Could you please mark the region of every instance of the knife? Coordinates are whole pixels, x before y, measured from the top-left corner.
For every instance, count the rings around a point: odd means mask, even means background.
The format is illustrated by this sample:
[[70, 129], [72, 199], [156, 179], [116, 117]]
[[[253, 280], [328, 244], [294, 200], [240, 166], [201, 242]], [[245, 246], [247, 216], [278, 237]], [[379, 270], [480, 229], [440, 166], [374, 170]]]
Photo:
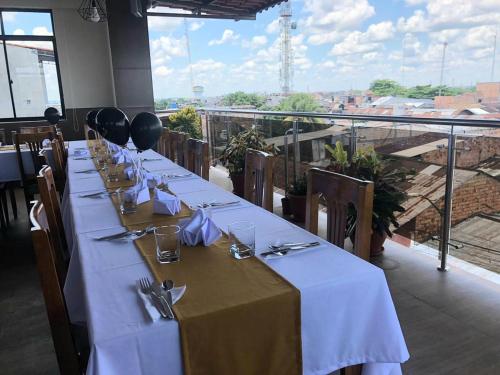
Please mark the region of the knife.
[[151, 299], [156, 308], [160, 314], [163, 318], [169, 318], [167, 312], [164, 308], [161, 302], [161, 298], [153, 292], [154, 293], [150, 293], [150, 294], [152, 298]]
[[155, 283], [152, 284], [152, 294], [154, 294], [158, 296], [163, 307], [166, 312], [169, 319], [174, 319], [174, 315], [172, 309], [172, 299], [170, 291], [164, 291], [159, 284], [155, 282]]
[[260, 255], [264, 257], [272, 255], [278, 255], [278, 253], [283, 252], [296, 251], [305, 249], [318, 246], [321, 244], [318, 242], [311, 242], [313, 243], [306, 244], [299, 246], [293, 246], [277, 248], [273, 249], [273, 250], [261, 253]]
[[93, 239], [98, 241], [109, 240], [118, 239], [129, 235], [130, 233], [130, 231], [126, 231], [115, 234], [106, 236], [95, 238]]

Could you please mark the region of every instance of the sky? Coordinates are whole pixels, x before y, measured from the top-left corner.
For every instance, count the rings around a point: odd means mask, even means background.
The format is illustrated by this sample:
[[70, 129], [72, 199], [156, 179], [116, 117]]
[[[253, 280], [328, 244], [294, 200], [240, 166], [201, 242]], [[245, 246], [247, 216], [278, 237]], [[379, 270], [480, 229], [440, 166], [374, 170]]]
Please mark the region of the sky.
[[[439, 84], [443, 44], [447, 42], [443, 83], [452, 86], [473, 85], [477, 82], [490, 81], [495, 33], [500, 25], [500, 0], [292, 0], [293, 20], [297, 22], [297, 29], [293, 31], [294, 67], [293, 91], [301, 92], [330, 91], [367, 88], [374, 79], [389, 78], [407, 86], [422, 84]], [[248, 92], [266, 93], [279, 92], [279, 6], [257, 14], [256, 21], [206, 20], [187, 20], [194, 84], [204, 86], [205, 96], [216, 96], [240, 90]], [[191, 97], [190, 70], [186, 45], [184, 20], [179, 18], [149, 17], [150, 46], [155, 98], [180, 97]], [[495, 67], [494, 80], [500, 80], [500, 62]]]

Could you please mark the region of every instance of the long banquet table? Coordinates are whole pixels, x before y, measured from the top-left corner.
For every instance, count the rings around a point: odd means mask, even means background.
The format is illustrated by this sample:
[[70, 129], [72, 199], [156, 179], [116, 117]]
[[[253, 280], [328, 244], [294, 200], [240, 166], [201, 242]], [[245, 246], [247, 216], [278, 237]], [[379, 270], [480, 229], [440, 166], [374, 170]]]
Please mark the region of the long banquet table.
[[[86, 374], [182, 374], [183, 370], [178, 321], [172, 320], [151, 321], [139, 299], [134, 282], [141, 277], [152, 275], [133, 242], [94, 241], [94, 237], [121, 232], [124, 228], [110, 198], [97, 199], [81, 198], [80, 194], [103, 190], [105, 186], [99, 174], [75, 174], [77, 170], [96, 168], [91, 160], [74, 160], [71, 156], [76, 148], [87, 148], [85, 140], [69, 143], [68, 180], [63, 199], [63, 212], [66, 234], [72, 254], [64, 291], [70, 318], [73, 322], [85, 322], [88, 328], [91, 353]], [[213, 210], [212, 219], [224, 232], [231, 222], [251, 219], [256, 225], [256, 253], [264, 252], [268, 245], [277, 241], [321, 241], [321, 246], [303, 253], [276, 259], [263, 260], [266, 264], [300, 290], [301, 309], [302, 362], [304, 374], [326, 374], [350, 365], [363, 363], [363, 374], [401, 374], [401, 365], [409, 356], [385, 277], [382, 270], [321, 239], [269, 212], [244, 201], [240, 205]], [[234, 200], [234, 195], [194, 175], [169, 183], [169, 189], [188, 205], [213, 200]], [[185, 170], [151, 150], [141, 154], [145, 158], [163, 159], [142, 164], [150, 172], [177, 173]]]

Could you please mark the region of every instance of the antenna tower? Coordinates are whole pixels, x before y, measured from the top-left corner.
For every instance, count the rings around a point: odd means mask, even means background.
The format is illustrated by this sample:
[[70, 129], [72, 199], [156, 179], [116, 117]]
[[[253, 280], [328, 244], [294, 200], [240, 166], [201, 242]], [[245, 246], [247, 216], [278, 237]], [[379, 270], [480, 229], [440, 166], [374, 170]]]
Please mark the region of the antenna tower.
[[292, 13], [291, 0], [289, 0], [280, 5], [280, 16], [279, 20], [280, 28], [280, 81], [281, 91], [283, 95], [289, 95], [292, 89], [293, 73], [293, 49], [291, 43], [291, 30], [296, 28], [296, 23], [291, 21]]

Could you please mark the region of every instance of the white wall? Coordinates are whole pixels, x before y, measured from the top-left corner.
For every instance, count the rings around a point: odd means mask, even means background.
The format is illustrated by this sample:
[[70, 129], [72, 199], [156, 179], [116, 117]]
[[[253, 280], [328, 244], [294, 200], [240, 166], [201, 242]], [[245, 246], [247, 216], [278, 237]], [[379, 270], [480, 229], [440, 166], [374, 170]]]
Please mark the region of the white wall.
[[103, 23], [94, 24], [83, 20], [77, 12], [81, 0], [0, 0], [0, 7], [6, 7], [52, 9], [54, 18], [54, 25], [65, 104], [66, 108], [90, 108], [115, 105], [115, 101], [107, 25]]

